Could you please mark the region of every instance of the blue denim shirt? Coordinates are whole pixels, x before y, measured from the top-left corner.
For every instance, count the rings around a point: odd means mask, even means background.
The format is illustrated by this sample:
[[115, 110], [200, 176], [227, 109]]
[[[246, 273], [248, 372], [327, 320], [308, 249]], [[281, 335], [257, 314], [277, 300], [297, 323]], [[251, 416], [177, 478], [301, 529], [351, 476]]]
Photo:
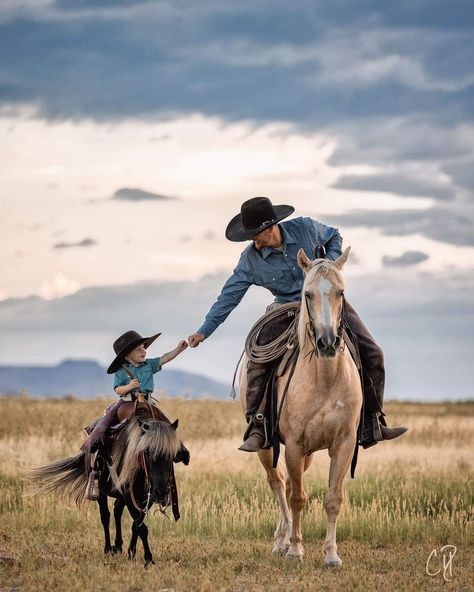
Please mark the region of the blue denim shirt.
[[283, 239], [283, 251], [267, 247], [257, 250], [252, 242], [242, 253], [238, 264], [222, 289], [221, 293], [207, 315], [204, 322], [197, 332], [202, 333], [207, 339], [239, 303], [251, 285], [261, 286], [268, 289], [275, 297], [275, 302], [282, 303], [300, 301], [303, 282], [303, 273], [297, 262], [297, 253], [302, 247], [308, 257], [313, 259], [315, 246], [325, 246], [327, 257], [335, 261], [341, 254], [342, 238], [337, 229], [325, 225], [309, 217], [300, 217], [280, 223]]
[[[151, 393], [154, 389], [154, 384], [153, 375], [161, 370], [161, 366], [160, 357], [148, 359], [136, 366], [129, 364], [125, 364], [130, 371], [139, 382], [140, 384], [140, 391], [144, 393]], [[124, 369], [120, 368], [115, 374], [114, 384], [113, 388], [128, 385], [132, 380]], [[121, 398], [128, 400], [127, 395]]]

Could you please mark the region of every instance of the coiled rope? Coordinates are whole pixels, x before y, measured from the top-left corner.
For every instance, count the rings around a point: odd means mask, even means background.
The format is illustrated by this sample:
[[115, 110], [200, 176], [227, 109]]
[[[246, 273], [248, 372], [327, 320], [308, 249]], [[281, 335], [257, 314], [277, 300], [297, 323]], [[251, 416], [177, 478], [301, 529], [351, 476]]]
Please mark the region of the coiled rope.
[[[297, 333], [296, 328], [297, 326], [298, 312], [300, 308], [300, 303], [294, 302], [282, 304], [282, 305], [264, 314], [251, 328], [245, 343], [245, 352], [249, 360], [257, 363], [264, 364], [275, 360], [294, 347]], [[288, 327], [282, 334], [266, 345], [260, 345], [257, 343], [259, 334], [264, 325], [276, 318], [291, 311], [294, 311], [294, 319]]]

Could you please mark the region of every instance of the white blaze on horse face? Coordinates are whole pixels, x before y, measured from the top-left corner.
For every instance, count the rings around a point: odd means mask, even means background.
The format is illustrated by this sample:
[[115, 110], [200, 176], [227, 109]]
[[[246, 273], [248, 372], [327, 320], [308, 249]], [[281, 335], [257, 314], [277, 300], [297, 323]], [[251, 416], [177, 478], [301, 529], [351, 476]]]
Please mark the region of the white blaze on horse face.
[[321, 322], [322, 326], [328, 327], [332, 327], [331, 309], [329, 301], [329, 292], [332, 287], [332, 283], [325, 278], [321, 278], [319, 285], [319, 294], [321, 305]]

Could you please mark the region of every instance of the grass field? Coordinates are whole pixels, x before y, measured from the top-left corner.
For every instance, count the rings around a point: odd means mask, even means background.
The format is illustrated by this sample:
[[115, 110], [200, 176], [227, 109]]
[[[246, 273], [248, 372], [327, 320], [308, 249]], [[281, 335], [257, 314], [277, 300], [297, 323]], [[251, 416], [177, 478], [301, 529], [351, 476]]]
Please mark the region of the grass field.
[[[426, 590], [473, 590], [473, 549], [474, 404], [388, 404], [386, 411], [391, 425], [407, 424], [411, 431], [395, 442], [381, 444], [360, 453], [356, 479], [347, 483], [347, 500], [338, 525], [338, 548], [344, 565], [338, 570], [324, 570], [321, 550], [325, 531], [325, 516], [322, 506], [327, 484], [328, 461], [326, 452], [317, 453], [306, 480], [309, 501], [303, 519], [305, 558], [303, 564], [271, 555], [273, 533], [279, 513], [256, 456], [237, 451], [244, 422], [237, 402], [162, 400], [162, 407], [171, 418], [180, 417], [180, 434], [193, 454], [190, 467], [176, 466], [182, 519], [176, 524], [157, 513], [149, 516], [150, 542], [157, 564], [145, 571], [139, 542], [136, 561], [130, 562], [123, 556], [103, 556], [102, 530], [95, 503], [83, 511], [49, 497], [27, 497], [21, 476], [24, 469], [76, 453], [84, 437], [81, 428], [102, 411], [106, 401], [1, 399], [0, 431], [0, 590], [129, 591], [154, 590], [196, 591], [357, 590], [371, 591]], [[444, 544], [456, 546], [451, 571], [443, 575], [441, 550]], [[126, 516], [124, 531], [125, 547], [128, 543], [130, 520]], [[434, 576], [426, 574], [426, 562], [435, 548], [429, 567]]]

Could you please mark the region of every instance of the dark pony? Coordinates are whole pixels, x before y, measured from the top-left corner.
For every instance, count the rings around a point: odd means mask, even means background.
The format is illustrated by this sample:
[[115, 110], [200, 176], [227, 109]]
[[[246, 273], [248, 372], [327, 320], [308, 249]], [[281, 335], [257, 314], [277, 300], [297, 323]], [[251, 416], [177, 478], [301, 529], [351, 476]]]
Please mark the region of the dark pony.
[[[135, 556], [138, 536], [143, 543], [145, 566], [154, 563], [148, 540], [148, 529], [144, 521], [149, 508], [156, 502], [163, 512], [170, 503], [173, 469], [173, 460], [177, 457], [181, 444], [176, 431], [178, 420], [171, 424], [156, 420], [133, 417], [112, 443], [108, 461], [100, 457], [102, 464], [99, 481], [99, 504], [101, 520], [104, 530], [105, 541], [104, 552], [113, 554], [122, 552], [121, 516], [126, 506], [132, 518], [132, 534], [128, 550], [129, 560]], [[28, 476], [36, 489], [35, 493], [54, 493], [64, 499], [73, 499], [79, 507], [84, 504], [87, 482], [85, 456], [82, 452], [75, 456], [65, 459], [31, 470]], [[115, 543], [111, 545], [109, 525], [110, 519], [107, 497], [114, 497], [114, 515], [116, 528]]]

